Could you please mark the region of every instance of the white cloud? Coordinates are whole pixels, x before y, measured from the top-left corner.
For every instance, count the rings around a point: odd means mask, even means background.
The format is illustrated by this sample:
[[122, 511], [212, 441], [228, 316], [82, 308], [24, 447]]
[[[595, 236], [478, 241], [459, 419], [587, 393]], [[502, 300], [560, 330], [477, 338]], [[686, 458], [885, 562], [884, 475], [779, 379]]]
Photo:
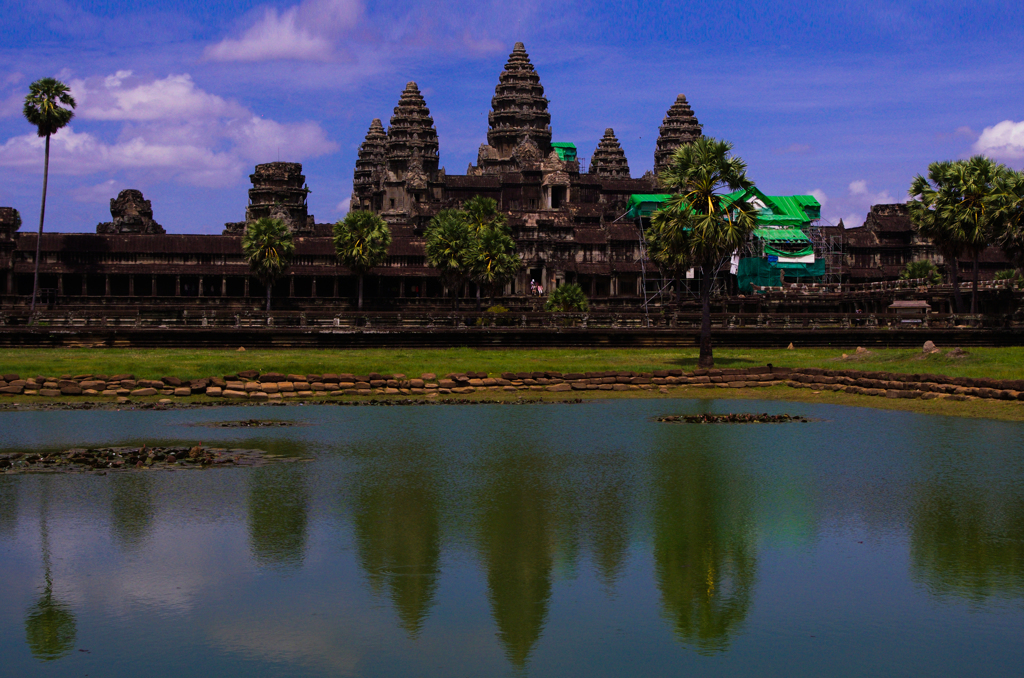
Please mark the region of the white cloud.
[[853, 227], [862, 225], [872, 205], [885, 204], [891, 204], [904, 202], [905, 198], [897, 199], [887, 190], [875, 192], [870, 189], [868, 180], [860, 179], [851, 182], [848, 186], [847, 195], [837, 200], [832, 209], [833, 215], [830, 220], [837, 224], [839, 219], [838, 215], [843, 215], [842, 219], [846, 227]]
[[274, 8], [265, 8], [261, 18], [250, 27], [238, 38], [228, 38], [205, 49], [205, 56], [211, 60], [224, 61], [253, 61], [286, 60], [327, 61], [334, 59], [333, 45], [347, 31], [354, 28], [363, 14], [363, 4], [358, 0], [306, 0], [300, 4], [279, 12]]
[[1018, 160], [1024, 158], [1024, 121], [1016, 122], [1009, 120], [1005, 120], [995, 125], [984, 129], [973, 147], [974, 151], [997, 160]]
[[[51, 137], [51, 173], [81, 175], [122, 171], [145, 172], [184, 183], [205, 186], [233, 185], [253, 164], [281, 159], [295, 161], [332, 152], [338, 148], [316, 122], [283, 123], [257, 116], [240, 104], [198, 89], [188, 74], [147, 81], [133, 77], [130, 71], [120, 71], [108, 77], [73, 81], [72, 89], [80, 103], [80, 121], [123, 122], [112, 142], [90, 131], [78, 132], [72, 124]], [[44, 140], [32, 133], [7, 139], [0, 147], [0, 166], [19, 167], [31, 171], [41, 171]]]
[[114, 197], [125, 187], [123, 183], [114, 179], [110, 179], [99, 184], [90, 186], [83, 186], [76, 189], [72, 192], [72, 196], [75, 201], [86, 203], [107, 204], [110, 199]]
[[350, 211], [351, 207], [351, 197], [350, 197], [343, 200], [335, 206], [335, 211], [339, 213], [346, 214]]
[[819, 202], [822, 207], [826, 206], [828, 202], [828, 196], [820, 189], [814, 189], [808, 193], [815, 198]]

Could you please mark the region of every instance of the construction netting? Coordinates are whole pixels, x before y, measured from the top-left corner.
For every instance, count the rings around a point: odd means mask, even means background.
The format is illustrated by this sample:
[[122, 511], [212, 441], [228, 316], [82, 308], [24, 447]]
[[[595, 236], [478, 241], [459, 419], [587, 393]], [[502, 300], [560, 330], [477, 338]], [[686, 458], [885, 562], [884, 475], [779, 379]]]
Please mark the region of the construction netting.
[[[779, 255], [771, 255], [757, 258], [751, 257], [740, 259], [737, 275], [738, 288], [741, 293], [747, 294], [751, 293], [751, 285], [768, 286], [777, 286], [781, 284], [783, 272], [787, 283], [798, 282], [811, 282], [820, 279], [825, 273], [825, 260], [819, 258], [810, 263], [801, 263], [781, 261]], [[784, 253], [784, 258], [793, 257], [793, 253]], [[813, 255], [809, 247], [807, 254]]]

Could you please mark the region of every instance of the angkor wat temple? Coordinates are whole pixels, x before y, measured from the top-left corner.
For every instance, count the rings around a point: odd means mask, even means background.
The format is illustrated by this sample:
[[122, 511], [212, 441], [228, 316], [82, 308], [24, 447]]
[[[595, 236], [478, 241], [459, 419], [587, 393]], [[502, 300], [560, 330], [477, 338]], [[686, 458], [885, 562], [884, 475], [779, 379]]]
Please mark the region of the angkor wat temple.
[[[440, 304], [446, 292], [425, 260], [423, 230], [440, 209], [458, 207], [477, 194], [495, 199], [508, 219], [525, 267], [504, 292], [506, 305], [527, 304], [531, 279], [551, 289], [566, 282], [578, 282], [597, 307], [636, 309], [648, 288], [663, 286], [653, 265], [643, 258], [638, 222], [625, 217], [631, 196], [660, 193], [655, 173], [665, 167], [675, 149], [700, 137], [703, 128], [682, 93], [669, 107], [659, 130], [652, 171], [633, 179], [627, 159], [612, 129], [606, 129], [584, 172], [574, 144], [554, 138], [543, 85], [522, 43], [516, 43], [495, 88], [485, 142], [464, 175], [448, 174], [439, 162], [439, 140], [428, 106], [415, 82], [408, 82], [386, 127], [374, 118], [357, 155], [350, 208], [378, 212], [392, 228], [392, 244], [386, 264], [373, 270], [366, 294], [369, 304], [394, 309]], [[153, 208], [138, 190], [126, 190], [110, 201], [112, 220], [98, 225], [95, 234], [44, 233], [41, 244], [40, 287], [47, 306], [191, 304], [217, 308], [255, 307], [263, 296], [262, 285], [251, 276], [240, 247], [245, 224], [266, 215], [283, 219], [296, 236], [296, 257], [286, 276], [274, 287], [275, 306], [296, 309], [315, 306], [348, 309], [355, 292], [354, 275], [336, 260], [329, 224], [318, 224], [306, 209], [308, 189], [299, 163], [275, 162], [256, 166], [243, 221], [226, 224], [222, 235], [167, 234], [155, 220]], [[942, 262], [932, 247], [915, 236], [903, 206], [875, 206], [863, 229], [831, 228], [836, 260], [831, 274], [835, 281], [868, 282], [896, 277], [902, 264], [921, 257]], [[20, 231], [16, 211], [0, 207], [0, 298], [5, 308], [26, 307], [31, 295], [36, 234]], [[984, 278], [1006, 265], [1000, 258], [986, 255]]]

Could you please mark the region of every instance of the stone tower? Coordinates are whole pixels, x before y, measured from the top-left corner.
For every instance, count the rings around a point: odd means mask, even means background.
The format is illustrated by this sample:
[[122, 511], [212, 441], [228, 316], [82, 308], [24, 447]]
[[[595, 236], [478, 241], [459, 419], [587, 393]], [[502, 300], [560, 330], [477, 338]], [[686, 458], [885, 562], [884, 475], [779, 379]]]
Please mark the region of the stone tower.
[[125, 189], [120, 192], [116, 198], [110, 200], [111, 222], [104, 222], [97, 225], [96, 232], [102, 234], [138, 234], [151, 235], [164, 234], [165, 230], [160, 224], [154, 221], [151, 201], [144, 199], [142, 192], [135, 189]]
[[380, 119], [373, 119], [364, 141], [359, 149], [354, 172], [353, 191], [349, 209], [356, 210], [379, 210], [383, 207], [380, 203], [381, 197], [374, 194], [379, 191], [385, 168], [386, 146], [387, 137]]
[[601, 177], [629, 179], [630, 173], [626, 157], [612, 129], [607, 128], [592, 157], [590, 166], [589, 173]]
[[530, 61], [523, 43], [517, 42], [499, 79], [492, 102], [492, 110], [489, 114], [488, 146], [494, 149], [498, 158], [503, 160], [511, 157], [516, 147], [525, 142], [531, 142], [536, 145], [540, 157], [546, 157], [551, 151], [551, 132], [548, 105], [539, 76]]
[[668, 110], [659, 131], [659, 136], [656, 147], [654, 162], [654, 171], [657, 175], [670, 164], [672, 154], [680, 145], [693, 143], [700, 137], [702, 128], [683, 94], [679, 94], [675, 102]]
[[245, 222], [230, 222], [225, 224], [224, 235], [240, 235], [244, 232], [246, 225], [264, 217], [283, 220], [290, 231], [297, 236], [309, 236], [314, 234], [316, 228], [313, 216], [308, 214], [306, 201], [309, 191], [306, 186], [301, 163], [274, 162], [256, 165], [254, 173], [249, 176], [253, 186], [249, 190], [249, 203], [246, 209]]
[[439, 180], [439, 142], [433, 120], [416, 83], [409, 82], [402, 94], [391, 119], [385, 143], [385, 164], [386, 172], [383, 211], [396, 215], [411, 215], [418, 212], [416, 205], [440, 199], [441, 187]]

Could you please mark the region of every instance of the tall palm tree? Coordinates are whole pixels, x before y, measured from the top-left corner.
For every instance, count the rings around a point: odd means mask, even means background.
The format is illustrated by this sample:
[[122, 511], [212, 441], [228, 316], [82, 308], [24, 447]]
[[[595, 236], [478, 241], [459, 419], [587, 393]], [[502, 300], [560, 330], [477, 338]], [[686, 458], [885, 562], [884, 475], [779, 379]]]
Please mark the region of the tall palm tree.
[[358, 309], [362, 310], [363, 302], [364, 275], [373, 268], [382, 264], [386, 259], [391, 240], [391, 234], [386, 222], [373, 212], [356, 210], [351, 212], [334, 226], [334, 245], [338, 260], [358, 275]]
[[753, 188], [753, 183], [746, 175], [746, 164], [742, 159], [731, 155], [732, 144], [709, 137], [702, 137], [691, 144], [682, 145], [675, 151], [670, 164], [661, 174], [660, 181], [675, 193], [665, 206], [652, 215], [652, 225], [661, 231], [662, 237], [680, 241], [682, 251], [688, 253], [690, 261], [701, 269], [700, 295], [702, 304], [702, 315], [698, 366], [705, 369], [714, 365], [711, 335], [710, 298], [714, 280], [731, 255], [746, 243], [756, 225], [756, 209], [743, 198], [729, 198], [725, 193]]
[[683, 301], [682, 288], [682, 278], [691, 265], [691, 257], [685, 232], [680, 229], [673, 228], [671, 222], [666, 223], [665, 219], [661, 219], [656, 222], [650, 220], [644, 230], [644, 238], [648, 258], [656, 264], [665, 275], [676, 281], [677, 289], [676, 305], [681, 309]]
[[459, 210], [448, 209], [439, 211], [432, 219], [425, 233], [425, 250], [428, 263], [439, 271], [443, 282], [453, 293], [453, 309], [457, 310], [461, 288], [473, 271], [473, 263], [476, 257], [477, 243], [469, 226], [465, 213]]
[[481, 308], [481, 287], [493, 287], [498, 284], [503, 284], [512, 278], [519, 268], [510, 258], [501, 256], [506, 253], [514, 252], [515, 246], [505, 217], [498, 209], [497, 200], [478, 195], [465, 202], [463, 208], [469, 227], [481, 248], [486, 250], [480, 253], [484, 259], [489, 259], [488, 253], [496, 258], [490, 264], [497, 263], [497, 259], [502, 259], [505, 265], [497, 280], [494, 279], [493, 272], [498, 269], [489, 268], [487, 261], [478, 261], [474, 267], [473, 279], [476, 284], [476, 299], [477, 311]]
[[1003, 250], [1019, 274], [1024, 267], [1024, 172], [1008, 171], [998, 181], [998, 190], [1001, 195], [1001, 201], [999, 215], [999, 224], [997, 229], [996, 242]]
[[41, 251], [41, 239], [44, 221], [48, 178], [48, 171], [51, 135], [67, 125], [74, 116], [73, 110], [77, 105], [67, 85], [53, 78], [43, 78], [31, 84], [24, 102], [23, 113], [28, 122], [36, 126], [38, 137], [45, 137], [44, 177], [39, 226], [34, 263], [33, 291], [30, 311], [34, 312], [38, 291], [38, 282]]
[[971, 254], [973, 260], [971, 314], [977, 313], [977, 293], [980, 254], [994, 238], [999, 219], [1002, 197], [998, 189], [998, 182], [1008, 171], [1006, 167], [983, 156], [975, 156], [966, 160], [933, 164], [929, 166], [929, 177], [933, 186], [919, 174], [912, 183], [910, 193], [912, 199], [910, 209], [912, 220], [924, 224], [924, 230], [919, 226], [919, 231], [928, 236], [932, 232], [954, 249]]
[[508, 282], [512, 280], [522, 267], [522, 260], [516, 253], [515, 240], [501, 228], [489, 227], [477, 233], [472, 266], [472, 275], [478, 286], [478, 310], [480, 305], [479, 293], [480, 287], [485, 287], [491, 296]]
[[952, 181], [952, 161], [942, 161], [929, 164], [927, 179], [920, 174], [915, 177], [908, 192], [911, 198], [907, 203], [909, 214], [916, 230], [921, 236], [931, 239], [945, 260], [948, 279], [953, 288], [954, 302], [959, 313], [965, 312], [959, 285], [959, 259], [964, 253], [964, 244], [953, 225], [941, 217], [940, 203], [949, 194], [948, 187]]
[[266, 287], [266, 311], [270, 313], [272, 288], [274, 283], [284, 272], [290, 264], [295, 250], [293, 235], [288, 229], [283, 220], [265, 217], [247, 225], [242, 241], [243, 253], [253, 272]]

